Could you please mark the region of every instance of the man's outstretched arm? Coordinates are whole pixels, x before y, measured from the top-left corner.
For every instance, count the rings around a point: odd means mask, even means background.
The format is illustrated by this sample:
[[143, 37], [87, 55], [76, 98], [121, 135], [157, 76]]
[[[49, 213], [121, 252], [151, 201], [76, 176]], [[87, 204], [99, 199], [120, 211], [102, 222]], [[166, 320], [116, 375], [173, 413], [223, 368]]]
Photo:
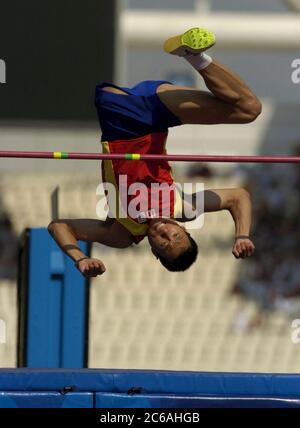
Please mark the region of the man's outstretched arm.
[[255, 248], [253, 242], [249, 239], [252, 219], [252, 207], [250, 193], [243, 188], [237, 188], [235, 189], [208, 190], [204, 192], [204, 212], [209, 212], [223, 210], [225, 209], [229, 211], [235, 223], [235, 240], [232, 251], [233, 255], [237, 258], [243, 258], [251, 256], [254, 252]]
[[80, 240], [91, 242], [98, 242], [105, 245], [116, 248], [125, 248], [131, 245], [132, 242], [129, 234], [121, 225], [113, 221], [105, 221], [85, 219], [71, 220], [55, 220], [50, 223], [48, 227], [48, 231], [60, 247], [75, 263], [80, 272], [85, 276], [92, 277], [103, 274], [106, 270], [103, 261], [93, 258], [88, 258], [80, 249], [77, 241]]
[[[235, 239], [232, 252], [236, 258], [242, 258], [250, 256], [254, 253], [255, 248], [253, 243], [249, 237], [250, 233], [252, 218], [252, 207], [250, 194], [243, 188], [236, 188], [234, 189], [217, 189], [204, 191], [204, 212], [214, 212], [222, 210], [228, 210], [233, 218], [235, 225]], [[192, 196], [193, 205], [194, 211], [196, 208], [196, 201], [197, 195], [195, 192]], [[197, 216], [204, 213], [196, 213]]]

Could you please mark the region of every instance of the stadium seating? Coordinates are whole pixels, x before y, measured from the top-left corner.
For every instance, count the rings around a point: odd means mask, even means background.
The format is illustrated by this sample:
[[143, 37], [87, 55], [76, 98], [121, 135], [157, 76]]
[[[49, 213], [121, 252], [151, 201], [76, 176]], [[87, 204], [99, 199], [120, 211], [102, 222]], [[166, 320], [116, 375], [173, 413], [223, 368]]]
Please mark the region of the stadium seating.
[[[255, 314], [256, 309], [253, 303], [242, 303], [231, 291], [241, 265], [247, 262], [234, 260], [231, 251], [234, 228], [229, 213], [224, 212], [205, 215], [205, 225], [201, 230], [191, 231], [200, 245], [199, 261], [187, 273], [170, 273], [163, 269], [148, 250], [146, 241], [127, 250], [115, 250], [98, 245], [94, 245], [94, 256], [102, 259], [108, 268], [106, 274], [91, 281], [89, 367], [163, 369], [186, 370], [290, 372], [299, 371], [298, 348], [291, 341], [291, 330], [289, 321], [280, 314], [271, 315], [265, 325], [247, 332], [238, 330], [235, 325], [237, 317]], [[38, 176], [31, 174], [10, 176], [6, 174], [1, 181], [1, 193], [3, 206], [12, 218], [14, 227], [18, 233], [27, 226], [46, 226], [50, 220], [50, 208], [49, 195], [59, 180], [60, 186], [60, 211], [62, 217], [86, 217], [95, 218], [95, 205], [99, 198], [96, 194], [97, 182], [80, 175], [74, 176], [66, 175], [55, 176], [45, 173]], [[1, 280], [0, 285], [0, 316], [7, 324], [6, 344], [0, 343], [0, 366], [5, 367], [14, 367], [16, 363], [16, 329], [17, 315], [15, 282]], [[206, 180], [205, 187], [233, 187], [240, 183], [237, 179], [219, 177]]]

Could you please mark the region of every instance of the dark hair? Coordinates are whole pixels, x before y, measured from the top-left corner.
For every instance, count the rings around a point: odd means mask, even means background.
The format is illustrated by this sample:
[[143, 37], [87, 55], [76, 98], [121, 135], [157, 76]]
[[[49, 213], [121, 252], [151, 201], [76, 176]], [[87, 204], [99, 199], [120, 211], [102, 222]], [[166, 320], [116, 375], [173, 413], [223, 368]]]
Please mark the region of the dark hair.
[[158, 258], [162, 264], [165, 268], [172, 272], [182, 272], [186, 270], [194, 263], [197, 258], [198, 252], [198, 247], [196, 243], [192, 237], [188, 234], [187, 234], [190, 241], [191, 246], [185, 251], [182, 253], [176, 258], [172, 260], [168, 260], [168, 259], [161, 256], [158, 256]]

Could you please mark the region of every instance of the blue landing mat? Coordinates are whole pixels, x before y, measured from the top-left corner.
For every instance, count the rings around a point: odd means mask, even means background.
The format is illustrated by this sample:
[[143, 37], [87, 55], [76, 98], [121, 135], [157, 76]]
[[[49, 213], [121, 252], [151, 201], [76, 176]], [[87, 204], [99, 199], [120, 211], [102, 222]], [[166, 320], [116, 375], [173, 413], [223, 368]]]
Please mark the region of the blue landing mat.
[[[40, 407], [43, 399], [43, 407], [58, 407], [73, 406], [71, 398], [74, 393], [75, 407], [88, 407], [92, 405], [99, 408], [132, 407], [183, 407], [187, 408], [198, 407], [300, 407], [300, 374], [221, 373], [137, 370], [85, 369], [0, 369], [0, 407], [5, 407], [11, 398], [17, 407]], [[49, 400], [44, 395], [48, 392]]]

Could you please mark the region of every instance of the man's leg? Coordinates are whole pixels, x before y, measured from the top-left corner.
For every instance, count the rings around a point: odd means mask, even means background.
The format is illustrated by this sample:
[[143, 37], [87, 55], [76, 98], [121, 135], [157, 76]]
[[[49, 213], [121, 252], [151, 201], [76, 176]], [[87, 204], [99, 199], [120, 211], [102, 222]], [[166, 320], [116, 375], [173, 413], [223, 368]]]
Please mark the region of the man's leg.
[[247, 85], [239, 77], [226, 67], [216, 61], [212, 61], [208, 56], [202, 53], [203, 49], [194, 49], [193, 45], [189, 47], [188, 42], [184, 47], [185, 55], [180, 55], [180, 50], [182, 46], [170, 52], [184, 57], [200, 74], [203, 78], [207, 87], [212, 92], [210, 93], [186, 87], [164, 84], [158, 88], [158, 95], [162, 102], [185, 124], [208, 124], [231, 123], [245, 123], [252, 122], [261, 113], [261, 103]]

